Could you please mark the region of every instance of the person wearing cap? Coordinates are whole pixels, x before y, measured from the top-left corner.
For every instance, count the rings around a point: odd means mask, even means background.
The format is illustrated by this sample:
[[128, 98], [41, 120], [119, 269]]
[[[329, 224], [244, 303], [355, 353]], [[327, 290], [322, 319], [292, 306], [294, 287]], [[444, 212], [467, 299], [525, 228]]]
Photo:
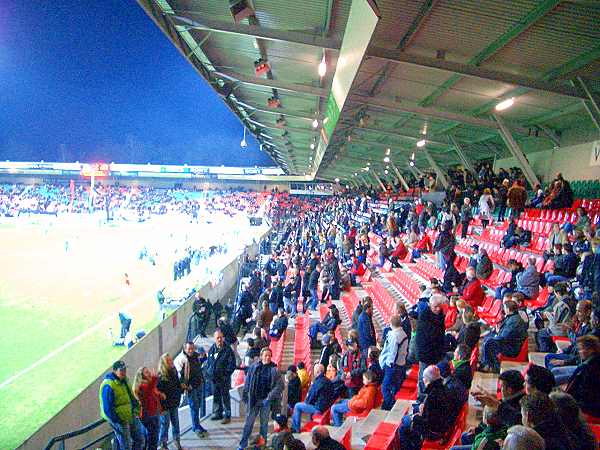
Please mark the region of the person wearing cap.
[[399, 427], [397, 432], [400, 443], [400, 447], [404, 450], [420, 450], [424, 439], [435, 440], [439, 440], [450, 428], [453, 425], [448, 418], [448, 412], [451, 408], [451, 402], [447, 388], [445, 387], [438, 367], [434, 365], [430, 365], [423, 372], [423, 382], [425, 385], [425, 398], [423, 402], [413, 405], [418, 410], [414, 414], [404, 416]]
[[112, 367], [112, 371], [106, 375], [100, 386], [99, 393], [99, 404], [101, 417], [107, 421], [114, 432], [118, 450], [143, 449], [145, 441], [141, 423], [139, 417], [140, 406], [133, 393], [126, 374], [126, 364], [122, 361], [116, 361]]
[[301, 419], [303, 413], [311, 415], [318, 413], [322, 414], [329, 408], [334, 400], [334, 389], [331, 381], [325, 377], [325, 367], [321, 364], [315, 364], [313, 371], [313, 380], [306, 397], [305, 401], [296, 404], [292, 415], [292, 431], [298, 434], [301, 430]]
[[366, 353], [361, 352], [356, 341], [350, 338], [345, 341], [346, 343], [347, 349], [342, 356], [340, 369], [343, 371], [343, 376], [344, 384], [348, 390], [349, 397], [353, 395], [359, 390], [362, 385], [362, 375], [366, 370], [367, 366], [366, 361]]
[[243, 450], [247, 445], [257, 416], [260, 417], [260, 434], [266, 442], [267, 438], [269, 415], [274, 405], [280, 403], [283, 389], [283, 381], [275, 363], [272, 362], [272, 351], [268, 348], [262, 348], [260, 355], [260, 360], [252, 365], [246, 373], [242, 397], [243, 402], [247, 405], [247, 414], [238, 450]]

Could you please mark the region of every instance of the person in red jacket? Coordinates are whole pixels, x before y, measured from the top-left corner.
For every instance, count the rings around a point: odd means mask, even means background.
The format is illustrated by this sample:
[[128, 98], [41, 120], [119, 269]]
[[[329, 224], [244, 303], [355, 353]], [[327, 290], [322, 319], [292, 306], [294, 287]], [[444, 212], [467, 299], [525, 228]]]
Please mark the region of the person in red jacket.
[[363, 373], [363, 386], [356, 395], [349, 399], [343, 400], [331, 407], [331, 410], [333, 425], [338, 427], [342, 425], [344, 418], [344, 414], [351, 412], [357, 414], [367, 412], [374, 408], [376, 396], [378, 388], [376, 381], [375, 372], [368, 370]]
[[400, 267], [399, 261], [404, 260], [408, 253], [408, 251], [404, 243], [401, 239], [397, 239], [398, 243], [390, 255], [390, 259], [394, 267]]
[[431, 253], [433, 246], [431, 241], [427, 233], [423, 232], [419, 241], [415, 244], [411, 254], [411, 262], [420, 257], [424, 253]]
[[466, 278], [460, 292], [463, 300], [465, 301], [476, 311], [478, 306], [483, 304], [485, 297], [485, 293], [479, 280], [476, 276], [475, 268], [471, 267], [467, 267], [466, 272]]
[[147, 440], [145, 448], [152, 449], [156, 449], [158, 445], [159, 419], [160, 413], [160, 400], [166, 396], [157, 390], [158, 378], [155, 370], [150, 370], [146, 367], [141, 367], [136, 373], [133, 382], [132, 388], [134, 395], [140, 404], [140, 418], [147, 432]]

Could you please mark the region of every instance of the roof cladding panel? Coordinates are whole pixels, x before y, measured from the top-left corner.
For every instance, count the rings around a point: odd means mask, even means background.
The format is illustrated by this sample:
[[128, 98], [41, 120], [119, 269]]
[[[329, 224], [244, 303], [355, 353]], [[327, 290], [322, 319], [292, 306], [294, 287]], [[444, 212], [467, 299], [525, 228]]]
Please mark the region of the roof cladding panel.
[[600, 9], [586, 6], [581, 4], [565, 2], [560, 4], [552, 11], [542, 18], [521, 35], [490, 59], [490, 63], [502, 65], [517, 65], [529, 70], [533, 69], [542, 74], [563, 64], [588, 50], [600, 46], [600, 24], [598, 20]]
[[381, 19], [375, 31], [372, 42], [378, 46], [392, 48], [396, 48], [409, 29], [413, 20], [418, 14], [422, 6], [427, 1], [423, 0], [403, 0], [399, 1], [381, 1], [377, 2], [381, 15]]

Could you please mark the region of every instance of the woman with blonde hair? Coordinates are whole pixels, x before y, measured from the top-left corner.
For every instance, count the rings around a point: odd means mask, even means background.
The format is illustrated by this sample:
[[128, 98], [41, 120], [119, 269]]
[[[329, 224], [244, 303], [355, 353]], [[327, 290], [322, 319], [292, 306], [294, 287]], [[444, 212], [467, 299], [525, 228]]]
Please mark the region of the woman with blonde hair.
[[172, 433], [176, 449], [181, 450], [178, 411], [182, 393], [182, 384], [179, 377], [172, 358], [169, 353], [165, 353], [160, 358], [158, 368], [158, 379], [157, 388], [161, 396], [161, 401], [162, 413], [160, 417], [160, 424], [159, 441], [161, 445], [161, 450], [167, 449], [168, 434], [170, 424], [173, 426]]
[[132, 390], [135, 397], [140, 402], [140, 419], [146, 430], [147, 434], [146, 444], [145, 448], [148, 450], [153, 450], [157, 448], [158, 443], [160, 404], [161, 395], [157, 389], [158, 378], [155, 371], [152, 371], [146, 367], [140, 367], [136, 373], [133, 380]]
[[489, 188], [485, 188], [478, 202], [480, 218], [482, 222], [482, 226], [484, 230], [493, 218], [493, 212], [495, 208], [495, 204]]

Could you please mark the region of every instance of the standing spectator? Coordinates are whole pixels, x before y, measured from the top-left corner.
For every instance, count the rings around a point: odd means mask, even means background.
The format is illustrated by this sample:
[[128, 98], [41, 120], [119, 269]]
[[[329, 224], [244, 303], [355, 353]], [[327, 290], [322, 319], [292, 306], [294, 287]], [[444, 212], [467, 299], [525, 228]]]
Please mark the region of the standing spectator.
[[179, 421], [178, 410], [181, 398], [182, 390], [182, 386], [171, 356], [167, 352], [160, 357], [158, 372], [158, 381], [157, 388], [165, 397], [161, 396], [161, 405], [162, 413], [160, 417], [160, 425], [159, 440], [162, 450], [168, 449], [167, 445], [168, 439], [169, 425], [171, 424], [173, 428], [172, 433], [173, 439], [177, 450], [181, 450]]
[[359, 346], [362, 352], [366, 353], [369, 347], [376, 344], [376, 336], [372, 318], [373, 312], [373, 305], [369, 302], [364, 305], [363, 312], [360, 314], [358, 322], [358, 335], [359, 333], [358, 342]]
[[158, 442], [159, 425], [160, 399], [166, 396], [157, 390], [158, 377], [154, 371], [151, 372], [147, 367], [140, 367], [135, 375], [132, 388], [134, 395], [140, 404], [140, 415], [141, 421], [146, 431], [146, 449], [153, 450], [157, 448]]
[[419, 394], [423, 394], [425, 390], [425, 386], [423, 382], [423, 372], [427, 366], [436, 364], [444, 357], [445, 341], [445, 317], [442, 308], [444, 301], [444, 296], [437, 294], [431, 296], [428, 302], [419, 302], [417, 309], [417, 320], [416, 333], [414, 338], [416, 345], [416, 358], [419, 363]]
[[439, 234], [435, 241], [433, 248], [437, 255], [437, 259], [438, 267], [443, 271], [445, 271], [450, 259], [450, 255], [454, 252], [455, 241], [452, 230], [452, 222], [449, 221], [444, 222], [442, 230]]
[[398, 390], [401, 386], [404, 380], [406, 372], [406, 361], [408, 353], [409, 336], [402, 327], [402, 321], [400, 316], [396, 315], [390, 319], [391, 330], [387, 333], [379, 359], [380, 365], [384, 372], [382, 384], [383, 404], [381, 409], [390, 410], [395, 402], [395, 396]]
[[348, 395], [351, 396], [355, 394], [359, 390], [362, 385], [362, 375], [366, 370], [366, 352], [362, 353], [359, 349], [358, 344], [354, 339], [350, 338], [346, 340], [347, 351], [342, 356], [340, 369], [343, 371], [343, 381], [348, 391]]
[[192, 430], [200, 438], [204, 438], [208, 436], [208, 432], [204, 429], [200, 423], [200, 410], [204, 410], [204, 379], [201, 358], [195, 347], [194, 342], [185, 342], [183, 352], [176, 358], [174, 363], [180, 374], [180, 378], [182, 382], [183, 388], [187, 395], [192, 423]]
[[490, 222], [493, 221], [493, 213], [495, 206], [494, 201], [489, 188], [485, 188], [478, 202], [480, 218], [481, 220], [483, 229], [485, 229]]
[[144, 437], [141, 423], [138, 418], [139, 410], [139, 403], [133, 394], [126, 375], [126, 364], [122, 361], [116, 361], [112, 367], [112, 372], [108, 373], [101, 384], [99, 389], [100, 405], [100, 414], [109, 424], [115, 434], [118, 450], [128, 450], [132, 449], [141, 450], [144, 446]]
[[502, 183], [498, 189], [498, 200], [497, 205], [499, 209], [498, 214], [498, 221], [503, 223], [507, 207], [507, 197], [509, 186], [509, 179], [504, 179]]
[[468, 231], [468, 227], [472, 219], [472, 207], [470, 199], [471, 198], [465, 197], [460, 212], [461, 234], [461, 238], [466, 238]]
[[330, 380], [325, 377], [325, 367], [321, 364], [315, 364], [313, 371], [313, 380], [304, 402], [297, 403], [294, 409], [292, 417], [292, 431], [298, 434], [301, 430], [301, 418], [303, 413], [311, 415], [325, 412], [331, 405], [334, 400], [334, 395], [333, 386]]
[[498, 355], [501, 354], [514, 357], [519, 353], [523, 343], [527, 336], [528, 325], [520, 316], [518, 310], [518, 305], [511, 300], [504, 302], [503, 307], [505, 316], [501, 323], [497, 326], [495, 331], [491, 332], [484, 338], [481, 348], [481, 360], [482, 364], [481, 369], [484, 371], [490, 371], [498, 373], [500, 369], [500, 364], [498, 360]]
[[266, 442], [268, 429], [269, 414], [274, 406], [281, 401], [281, 397], [283, 389], [283, 381], [276, 366], [272, 361], [272, 351], [268, 348], [262, 348], [260, 355], [260, 360], [252, 365], [247, 372], [245, 380], [242, 398], [248, 409], [241, 439], [239, 445], [238, 450], [245, 450], [257, 416], [260, 416], [260, 434]]
[[518, 180], [515, 180], [513, 184], [508, 191], [507, 196], [507, 206], [511, 208], [511, 217], [518, 218], [523, 210], [524, 210], [527, 199], [527, 193], [524, 187], [520, 184]]
[[236, 361], [235, 356], [231, 347], [225, 344], [223, 333], [217, 329], [214, 334], [215, 343], [210, 347], [206, 364], [206, 369], [207, 375], [212, 382], [214, 387], [213, 404], [213, 414], [210, 420], [221, 420], [221, 424], [227, 424], [231, 422], [231, 407], [229, 391], [231, 387], [231, 378], [236, 366]]
[[268, 301], [263, 301], [262, 304], [262, 309], [259, 315], [258, 322], [262, 323], [265, 328], [269, 329], [274, 316], [273, 312], [271, 310], [268, 305]]
[[307, 304], [311, 310], [315, 311], [318, 304], [318, 294], [317, 289], [319, 281], [321, 274], [321, 265], [317, 264], [314, 270], [311, 271], [309, 282], [310, 300]]

